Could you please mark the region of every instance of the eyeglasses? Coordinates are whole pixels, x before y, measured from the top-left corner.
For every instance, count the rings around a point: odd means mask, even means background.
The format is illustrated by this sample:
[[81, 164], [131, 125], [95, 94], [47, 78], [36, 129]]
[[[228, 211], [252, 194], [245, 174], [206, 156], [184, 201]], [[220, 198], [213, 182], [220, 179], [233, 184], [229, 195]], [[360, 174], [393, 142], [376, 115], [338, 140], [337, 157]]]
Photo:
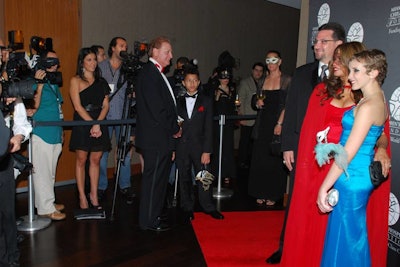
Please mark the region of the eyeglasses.
[[266, 58], [266, 64], [274, 64], [279, 63], [277, 62], [281, 59], [274, 57], [270, 57], [272, 58]]
[[327, 40], [323, 39], [321, 40], [315, 39], [313, 40], [312, 41], [312, 45], [315, 45], [319, 43], [319, 42], [323, 45], [325, 45], [329, 42], [333, 41], [337, 41], [338, 40], [330, 39], [332, 40]]

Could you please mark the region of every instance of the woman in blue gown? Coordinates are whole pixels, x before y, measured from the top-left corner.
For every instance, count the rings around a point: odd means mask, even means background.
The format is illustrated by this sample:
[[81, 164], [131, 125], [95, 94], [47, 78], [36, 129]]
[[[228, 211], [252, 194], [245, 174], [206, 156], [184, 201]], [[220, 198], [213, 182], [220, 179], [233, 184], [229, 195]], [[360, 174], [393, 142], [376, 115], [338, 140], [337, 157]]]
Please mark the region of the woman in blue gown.
[[[331, 212], [328, 223], [322, 259], [321, 266], [371, 266], [370, 251], [367, 234], [366, 215], [366, 209], [369, 198], [374, 188], [371, 182], [369, 172], [369, 166], [373, 159], [374, 149], [376, 142], [383, 130], [388, 113], [381, 85], [386, 76], [387, 66], [385, 54], [381, 51], [375, 49], [363, 51], [355, 55], [349, 64], [350, 73], [349, 78], [353, 90], [361, 89], [364, 96], [359, 104], [345, 113], [342, 120], [343, 130], [340, 142], [344, 147], [349, 164], [345, 172], [337, 164], [333, 164], [320, 188], [317, 201], [319, 209], [324, 213]], [[333, 187], [339, 191], [339, 202], [333, 209], [327, 202], [327, 193]]]

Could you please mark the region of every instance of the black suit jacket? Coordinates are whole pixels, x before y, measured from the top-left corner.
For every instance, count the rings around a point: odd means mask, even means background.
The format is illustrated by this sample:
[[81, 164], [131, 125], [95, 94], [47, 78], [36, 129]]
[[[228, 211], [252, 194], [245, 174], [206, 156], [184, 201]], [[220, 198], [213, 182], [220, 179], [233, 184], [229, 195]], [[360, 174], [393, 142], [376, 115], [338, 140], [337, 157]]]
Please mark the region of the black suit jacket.
[[153, 63], [150, 61], [145, 64], [139, 74], [136, 87], [137, 115], [136, 140], [136, 145], [142, 149], [153, 149], [165, 151], [174, 149], [174, 142], [173, 135], [179, 131], [179, 126], [177, 123], [177, 116], [175, 104], [168, 87], [161, 74]]
[[8, 151], [9, 147], [10, 133], [11, 135], [10, 129], [6, 126], [4, 118], [2, 112], [0, 111], [0, 153], [0, 159], [1, 161], [2, 157], [6, 155]]
[[[314, 88], [319, 83], [318, 72], [319, 61], [315, 61], [315, 62], [304, 65], [296, 69], [292, 78], [287, 97], [285, 107], [285, 113], [281, 139], [282, 144], [281, 151], [297, 151], [299, 136], [303, 121], [307, 108], [309, 99]], [[315, 138], [314, 136], [309, 138]]]
[[196, 99], [191, 118], [189, 119], [186, 106], [186, 100], [184, 96], [178, 98], [177, 105], [178, 115], [184, 119], [182, 126], [182, 137], [177, 140], [177, 145], [176, 154], [177, 158], [183, 158], [187, 155], [189, 150], [200, 154], [205, 153], [212, 153], [213, 145], [213, 101], [209, 96], [199, 93]]

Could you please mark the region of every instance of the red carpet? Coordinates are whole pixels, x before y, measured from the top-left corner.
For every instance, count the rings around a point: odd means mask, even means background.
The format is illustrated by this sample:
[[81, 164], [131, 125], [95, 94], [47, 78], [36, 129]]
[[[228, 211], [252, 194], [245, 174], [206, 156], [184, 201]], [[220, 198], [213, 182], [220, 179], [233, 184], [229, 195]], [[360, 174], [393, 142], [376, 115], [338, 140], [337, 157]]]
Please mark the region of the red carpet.
[[255, 212], [224, 212], [225, 220], [213, 220], [210, 216], [203, 213], [196, 213], [192, 224], [206, 261], [209, 267], [216, 267], [227, 266], [231, 267], [238, 266], [242, 267], [247, 266], [255, 267], [260, 266], [266, 267], [265, 259], [278, 248], [279, 238], [283, 221], [284, 211], [259, 211]]

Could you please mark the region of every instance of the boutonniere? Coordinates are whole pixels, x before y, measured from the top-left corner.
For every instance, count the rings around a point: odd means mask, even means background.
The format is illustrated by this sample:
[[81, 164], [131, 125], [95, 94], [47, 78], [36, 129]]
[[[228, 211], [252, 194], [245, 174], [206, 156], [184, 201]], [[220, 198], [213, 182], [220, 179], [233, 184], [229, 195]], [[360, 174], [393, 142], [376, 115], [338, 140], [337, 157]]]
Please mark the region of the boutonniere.
[[198, 112], [204, 112], [204, 106], [200, 106], [198, 109]]

